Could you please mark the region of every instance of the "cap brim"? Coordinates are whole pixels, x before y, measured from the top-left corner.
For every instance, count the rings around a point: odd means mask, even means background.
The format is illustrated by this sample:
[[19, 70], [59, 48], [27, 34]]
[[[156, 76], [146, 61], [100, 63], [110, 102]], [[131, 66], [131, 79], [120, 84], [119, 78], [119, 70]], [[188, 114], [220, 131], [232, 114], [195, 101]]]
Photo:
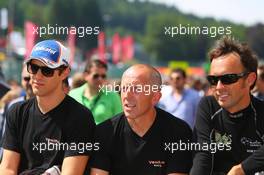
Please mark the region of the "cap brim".
[[26, 64], [32, 60], [36, 60], [40, 61], [48, 67], [52, 69], [58, 68], [60, 65], [52, 63], [53, 64], [49, 64], [49, 62], [45, 61], [49, 59], [44, 58], [28, 58], [24, 63]]

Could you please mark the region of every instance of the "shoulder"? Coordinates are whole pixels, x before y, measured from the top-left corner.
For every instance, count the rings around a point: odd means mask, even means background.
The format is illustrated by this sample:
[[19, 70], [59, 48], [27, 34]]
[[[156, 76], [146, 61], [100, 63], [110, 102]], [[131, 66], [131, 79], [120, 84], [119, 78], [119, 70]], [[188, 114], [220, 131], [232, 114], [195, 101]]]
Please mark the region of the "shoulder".
[[191, 130], [191, 129], [187, 123], [181, 119], [177, 117], [176, 117], [169, 113], [159, 108], [156, 108], [160, 123], [158, 124], [165, 130], [169, 131], [171, 134], [171, 132], [176, 133], [180, 135], [186, 135], [184, 134], [190, 135], [192, 131]]
[[[73, 118], [75, 120], [79, 120], [79, 119], [83, 121], [84, 120], [93, 120], [93, 116], [90, 110], [81, 104], [72, 97], [67, 95], [65, 98], [65, 103], [63, 107], [65, 113], [66, 111], [70, 116], [74, 116], [70, 118]], [[87, 117], [82, 117], [84, 116], [89, 116]]]
[[88, 109], [77, 101], [76, 100], [75, 98], [69, 95], [66, 95], [65, 99], [66, 103], [64, 104], [68, 106], [66, 107], [72, 108], [74, 110], [79, 110], [84, 111], [82, 110], [89, 111]]
[[117, 92], [111, 91], [105, 91], [105, 89], [102, 93], [102, 95], [106, 98], [111, 99], [115, 98], [113, 99], [120, 98], [120, 96]]
[[171, 86], [167, 85], [163, 85], [161, 91], [162, 95], [169, 95], [172, 91], [173, 90]]
[[[206, 126], [211, 126], [212, 122], [211, 121], [213, 117], [214, 119], [216, 115], [221, 114], [220, 112], [222, 108], [221, 107], [218, 103], [214, 96], [205, 96], [204, 98], [203, 96], [199, 103], [197, 110], [196, 117], [195, 127], [203, 130]], [[219, 119], [217, 116], [216, 119]]]
[[12, 104], [10, 104], [9, 112], [10, 111], [25, 110], [29, 108], [34, 104], [36, 103], [36, 99], [34, 98], [32, 98], [28, 100], [15, 99], [17, 100], [12, 101]]
[[252, 96], [251, 99], [253, 106], [258, 114], [261, 114], [261, 117], [264, 112], [264, 107], [263, 109], [264, 103], [264, 101], [256, 97]]
[[72, 96], [73, 97], [82, 95], [82, 93], [87, 85], [88, 84], [85, 84], [77, 88], [70, 90], [69, 95], [70, 96]]
[[20, 96], [22, 97], [19, 97], [11, 101], [8, 105], [8, 107], [10, 107], [14, 104], [18, 103], [19, 102], [25, 101], [25, 97], [24, 96]]
[[112, 136], [119, 135], [123, 130], [125, 122], [124, 114], [122, 113], [120, 113], [109, 119], [103, 122], [96, 126], [96, 136], [104, 135], [105, 139], [107, 137], [112, 138]]
[[124, 114], [123, 112], [119, 114], [118, 114], [107, 120], [96, 126], [98, 127], [95, 127], [99, 130], [102, 130], [107, 129], [112, 132], [115, 132], [116, 128], [121, 124], [123, 125], [125, 121], [124, 120]]
[[24, 114], [29, 113], [30, 108], [36, 103], [36, 99], [35, 98], [31, 98], [31, 99], [24, 101], [18, 101], [12, 104], [7, 111], [6, 116], [7, 114], [7, 119], [13, 121], [17, 121], [21, 119], [22, 120], [27, 116], [29, 116]]
[[67, 107], [73, 111], [77, 112], [78, 110], [78, 113], [82, 113], [83, 111], [83, 113], [87, 113], [91, 114], [91, 112], [88, 108], [81, 104], [72, 97], [68, 95], [66, 95], [66, 103]]
[[172, 101], [167, 98], [170, 98], [172, 95], [172, 87], [167, 85], [163, 85], [165, 86], [162, 86], [161, 93], [162, 95], [159, 101], [159, 103], [160, 105], [164, 103], [165, 104], [170, 102], [168, 101]]
[[200, 97], [199, 94], [199, 92], [191, 88], [187, 88], [189, 89], [185, 89], [186, 94], [192, 96], [196, 97]]
[[199, 107], [212, 109], [213, 110], [219, 110], [217, 109], [221, 108], [216, 100], [214, 96], [204, 96], [206, 97], [202, 97], [199, 103]]
[[261, 110], [262, 108], [264, 111], [263, 104], [264, 106], [264, 101], [263, 100], [258, 98], [254, 96], [251, 96], [252, 101], [254, 104], [255, 105], [258, 107], [261, 107], [262, 106]]
[[85, 134], [87, 138], [90, 134], [90, 133], [94, 133], [95, 125], [94, 119], [92, 114], [90, 110], [79, 103], [71, 97], [67, 95], [65, 98], [66, 98], [60, 108], [57, 112], [56, 115], [58, 115], [58, 121], [63, 127], [66, 132], [67, 130], [68, 135], [71, 135], [76, 132], [79, 132], [78, 135], [74, 135], [77, 137], [81, 137], [84, 133]]

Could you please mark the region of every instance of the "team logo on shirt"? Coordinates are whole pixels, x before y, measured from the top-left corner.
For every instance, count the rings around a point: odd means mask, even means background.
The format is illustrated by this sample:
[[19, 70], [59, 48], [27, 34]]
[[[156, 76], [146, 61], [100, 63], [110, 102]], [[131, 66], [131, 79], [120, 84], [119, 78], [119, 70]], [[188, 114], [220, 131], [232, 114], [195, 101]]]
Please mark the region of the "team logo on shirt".
[[249, 153], [252, 153], [256, 151], [258, 148], [262, 146], [262, 143], [260, 141], [251, 139], [252, 138], [242, 137], [240, 141], [247, 149], [245, 150]]
[[61, 143], [60, 142], [60, 141], [56, 139], [46, 138], [45, 138], [48, 143], [57, 144]]
[[227, 144], [231, 144], [232, 140], [231, 137], [232, 136], [225, 133], [224, 135], [220, 135], [222, 134], [216, 131], [215, 132], [215, 142], [217, 143], [221, 143], [227, 145]]
[[154, 167], [159, 167], [160, 168], [165, 166], [165, 161], [157, 160], [149, 160], [148, 162], [150, 163], [148, 164]]

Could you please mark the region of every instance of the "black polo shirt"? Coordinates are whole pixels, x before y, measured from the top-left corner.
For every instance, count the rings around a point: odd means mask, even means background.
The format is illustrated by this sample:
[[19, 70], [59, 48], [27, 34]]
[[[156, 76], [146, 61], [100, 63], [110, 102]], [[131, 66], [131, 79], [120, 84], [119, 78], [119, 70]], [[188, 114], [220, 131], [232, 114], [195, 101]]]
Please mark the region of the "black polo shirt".
[[100, 144], [100, 149], [92, 154], [90, 163], [91, 167], [101, 169], [110, 172], [111, 175], [160, 175], [178, 172], [181, 173], [188, 173], [190, 169], [192, 160], [190, 150], [173, 150], [169, 149], [173, 143], [190, 142], [192, 133], [188, 125], [183, 121], [162, 110], [157, 108], [156, 119], [150, 128], [143, 137], [138, 136], [131, 128], [126, 118], [123, 113], [118, 115], [112, 119], [108, 120], [97, 126], [95, 137], [96, 141]]
[[254, 175], [255, 172], [264, 171], [264, 116], [264, 102], [252, 96], [251, 97], [251, 102], [247, 108], [232, 114], [223, 108], [221, 108], [213, 96], [208, 96], [203, 98], [200, 102], [197, 113], [196, 122], [194, 129], [194, 140], [198, 143], [202, 144], [206, 143], [209, 144], [214, 143], [221, 144], [226, 142], [230, 145], [222, 150], [217, 150], [213, 153], [210, 151], [198, 150], [195, 155], [192, 170], [190, 174], [193, 175], [210, 174], [210, 172], [217, 173], [228, 173], [232, 167], [241, 163], [244, 170], [247, 175]]

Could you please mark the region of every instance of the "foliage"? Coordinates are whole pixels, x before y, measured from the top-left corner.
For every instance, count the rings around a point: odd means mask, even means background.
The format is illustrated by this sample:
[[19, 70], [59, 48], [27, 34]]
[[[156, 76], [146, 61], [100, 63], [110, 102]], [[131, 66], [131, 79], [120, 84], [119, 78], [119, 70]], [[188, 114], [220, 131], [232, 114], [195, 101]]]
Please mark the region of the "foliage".
[[[165, 34], [165, 27], [170, 27], [182, 25], [186, 26], [213, 27], [231, 27], [232, 35], [236, 38], [243, 41], [247, 41], [259, 55], [260, 57], [264, 58], [264, 50], [263, 52], [264, 39], [263, 24], [247, 27], [243, 25], [236, 24], [229, 21], [220, 21], [210, 18], [199, 18], [193, 15], [188, 14], [184, 14], [176, 8], [160, 4], [156, 4], [148, 1], [130, 0], [40, 0], [0, 0], [0, 7], [9, 7], [14, 17], [14, 22], [15, 28], [23, 29], [24, 21], [29, 20], [44, 26], [48, 24], [68, 27], [73, 26], [78, 27], [83, 26], [85, 27], [90, 26], [94, 27], [99, 26], [100, 30], [104, 30], [108, 38], [112, 37], [114, 33], [119, 32], [121, 36], [130, 34], [134, 36], [137, 42], [142, 44], [149, 55], [157, 60], [184, 60], [198, 62], [205, 61], [207, 56], [206, 54], [213, 42], [222, 35], [217, 35], [213, 37], [209, 35], [201, 35], [194, 34], [169, 36]], [[85, 35], [85, 37], [77, 37], [77, 44], [83, 53], [97, 46], [97, 35]], [[47, 35], [43, 38], [56, 38], [65, 40], [67, 35]]]

